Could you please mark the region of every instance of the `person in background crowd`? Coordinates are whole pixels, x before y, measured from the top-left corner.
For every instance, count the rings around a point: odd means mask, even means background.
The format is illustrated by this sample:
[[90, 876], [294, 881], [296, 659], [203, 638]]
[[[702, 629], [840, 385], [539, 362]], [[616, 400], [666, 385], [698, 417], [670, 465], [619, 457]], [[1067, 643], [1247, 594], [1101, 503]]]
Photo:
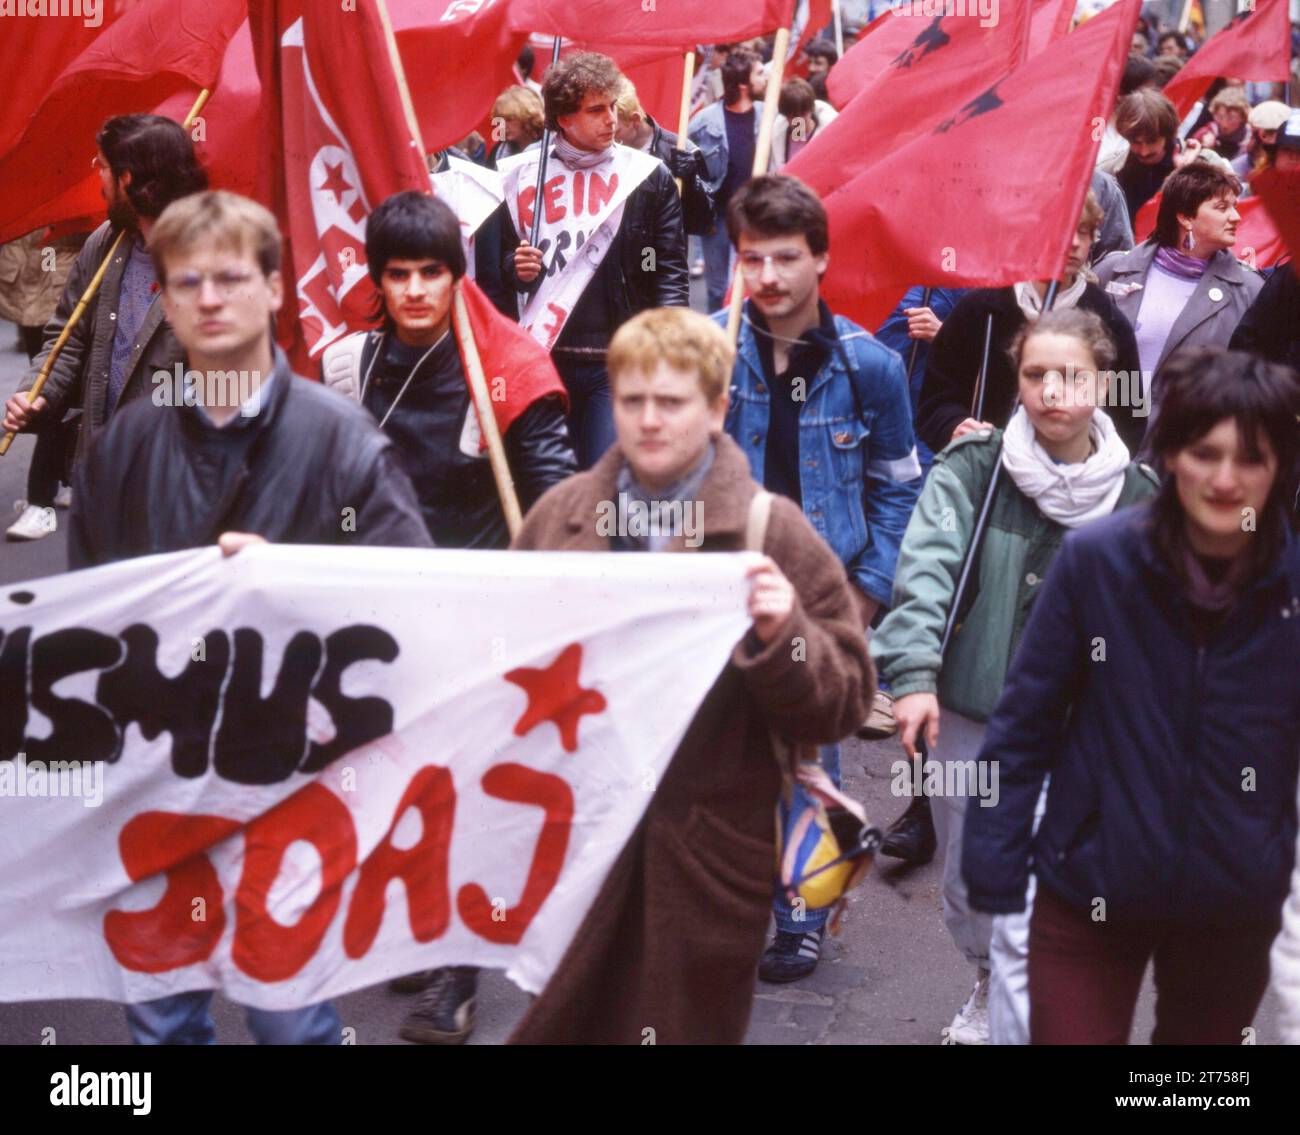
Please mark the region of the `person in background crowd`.
[[1102, 211], [1102, 218], [1089, 258], [1089, 263], [1094, 264], [1111, 252], [1130, 250], [1134, 244], [1133, 226], [1125, 198], [1116, 178], [1097, 167], [1091, 175], [1090, 188]]
[[708, 174], [701, 151], [689, 139], [679, 140], [678, 135], [665, 129], [642, 107], [634, 85], [625, 77], [621, 77], [616, 102], [618, 121], [617, 139], [622, 144], [658, 156], [680, 182], [684, 231], [688, 234], [697, 236], [709, 232], [717, 221], [713, 196], [709, 189]]
[[535, 54], [531, 46], [525, 44], [521, 49], [517, 58], [516, 63], [523, 85], [530, 90], [540, 98], [542, 93], [542, 86], [533, 77], [533, 72], [535, 65]]
[[[917, 432], [935, 454], [970, 430], [1006, 426], [1018, 385], [1007, 351], [1018, 330], [1041, 314], [1048, 283], [1036, 280], [998, 289], [971, 289], [961, 298], [932, 343], [921, 392]], [[1145, 407], [1132, 388], [1139, 371], [1139, 355], [1131, 326], [1109, 296], [1099, 287], [1087, 266], [1090, 250], [1103, 217], [1095, 196], [1089, 191], [1076, 228], [1064, 272], [1054, 304], [1055, 309], [1078, 307], [1098, 314], [1116, 346], [1117, 368], [1128, 381], [1111, 390], [1111, 414], [1121, 438], [1135, 452], [1146, 426]], [[974, 396], [981, 363], [988, 316], [993, 316], [983, 418], [974, 417]]]
[[1244, 176], [1251, 177], [1271, 167], [1276, 159], [1279, 132], [1291, 115], [1291, 108], [1285, 103], [1273, 99], [1261, 103], [1250, 111], [1249, 122], [1251, 137], [1248, 153], [1249, 164]]
[[[724, 217], [729, 199], [751, 176], [767, 81], [760, 59], [755, 53], [738, 49], [730, 53], [722, 65], [724, 101], [708, 106], [692, 119], [688, 130], [689, 138], [701, 149], [719, 218]], [[725, 224], [719, 219], [711, 233], [702, 236], [706, 271], [707, 303], [709, 312], [721, 308], [731, 277], [732, 251]]]
[[[47, 243], [40, 230], [0, 247], [0, 319], [8, 319], [18, 326], [20, 341], [30, 363], [42, 349], [45, 324], [52, 319], [85, 235], [63, 237]], [[26, 500], [15, 502], [16, 519], [5, 532], [7, 540], [26, 541], [43, 538], [58, 527], [54, 507], [68, 508], [71, 452], [77, 436], [73, 425], [46, 414], [36, 431], [36, 442], [28, 472]]]
[[1162, 90], [1184, 66], [1184, 61], [1174, 55], [1163, 55], [1156, 58], [1153, 62], [1155, 85], [1156, 89]]
[[494, 102], [492, 112], [494, 142], [487, 154], [486, 164], [494, 170], [500, 160], [521, 152], [542, 138], [544, 127], [544, 115], [541, 97], [529, 87], [513, 86], [501, 93]]
[[1300, 281], [1297, 277], [1295, 260], [1288, 256], [1284, 261], [1274, 267], [1255, 299], [1233, 331], [1228, 346], [1235, 351], [1248, 351], [1274, 362], [1287, 365], [1300, 373]]
[[[1037, 880], [1028, 947], [1030, 1038], [1034, 1044], [1125, 1044], [1147, 964], [1152, 961], [1159, 995], [1152, 1044], [1241, 1044], [1269, 981], [1269, 950], [1278, 928], [1295, 856], [1297, 766], [1300, 761], [1300, 694], [1293, 667], [1278, 664], [1300, 652], [1300, 566], [1288, 515], [1295, 488], [1300, 390], [1295, 373], [1251, 356], [1210, 347], [1180, 351], [1169, 364], [1166, 397], [1151, 439], [1167, 473], [1154, 501], [1085, 526], [1067, 536], [1042, 586], [979, 753], [981, 770], [1000, 770], [1000, 798], [996, 806], [969, 810], [962, 853], [970, 905], [990, 915], [1022, 912], [1031, 870]], [[1034, 835], [1031, 824], [1044, 780], [1050, 775], [1046, 811]]]
[[[612, 333], [631, 315], [651, 307], [688, 305], [689, 285], [681, 202], [671, 174], [661, 161], [635, 188], [623, 205], [617, 231], [564, 324], [551, 353], [568, 392], [570, 403], [569, 431], [580, 468], [589, 468], [613, 442], [614, 432], [605, 356]], [[617, 124], [616, 101], [621, 77], [611, 58], [595, 53], [578, 51], [547, 71], [543, 94], [547, 124], [557, 133], [550, 159], [554, 172], [594, 169], [615, 159]], [[503, 279], [516, 293], [531, 294], [555, 268], [555, 255], [545, 264], [542, 250], [528, 244], [530, 233], [517, 233], [512, 209], [505, 204], [497, 212], [504, 250]]]
[[1211, 102], [1209, 108], [1213, 119], [1193, 135], [1193, 139], [1201, 144], [1204, 149], [1212, 150], [1231, 163], [1238, 155], [1248, 151], [1252, 140], [1251, 130], [1248, 119], [1252, 109], [1241, 88], [1224, 88]]
[[1150, 237], [1134, 250], [1109, 256], [1096, 267], [1098, 280], [1134, 329], [1139, 356], [1148, 407], [1148, 432], [1159, 413], [1163, 365], [1179, 348], [1207, 345], [1226, 346], [1234, 330], [1263, 287], [1261, 276], [1232, 255], [1240, 215], [1235, 207], [1242, 183], [1221, 165], [1201, 160], [1190, 163], [1172, 174], [1164, 185], [1155, 228]]
[[[257, 542], [428, 547], [430, 542], [409, 482], [388, 442], [364, 412], [314, 383], [297, 380], [269, 332], [282, 301], [281, 236], [273, 216], [261, 205], [225, 192], [188, 195], [164, 210], [150, 234], [150, 249], [169, 323], [184, 349], [186, 367], [200, 376], [192, 402], [156, 406], [152, 398], [136, 398], [115, 415], [76, 472], [68, 553], [71, 569], [218, 543], [226, 555]], [[128, 1026], [138, 1044], [214, 1044], [210, 990], [197, 990], [126, 1006]], [[321, 1003], [289, 1011], [246, 1010], [249, 1029], [261, 1044], [338, 1044], [341, 1026], [332, 1004]], [[223, 377], [240, 373], [236, 390]], [[355, 526], [339, 520], [351, 510]]]
[[[1099, 408], [1116, 348], [1097, 314], [1075, 308], [1049, 312], [1019, 330], [1009, 349], [1018, 384], [1018, 406], [1005, 430], [968, 433], [938, 456], [904, 538], [891, 608], [869, 644], [882, 681], [890, 685], [905, 752], [915, 761], [917, 737], [927, 738], [930, 757], [955, 771], [975, 759], [1041, 581], [1066, 531], [1155, 493], [1155, 475], [1134, 465], [1109, 416]], [[976, 793], [945, 790], [934, 795], [931, 807], [944, 856], [943, 897], [945, 920], [959, 950], [976, 971], [974, 990], [945, 1033], [951, 1044], [989, 1043], [991, 919], [971, 911], [960, 872], [963, 823]], [[994, 979], [993, 1001], [1002, 1018], [994, 1043], [1022, 1043], [1028, 1017], [1023, 998], [1023, 950], [1027, 922], [1005, 932], [1004, 966]], [[979, 549], [978, 572], [962, 599], [962, 615], [946, 656], [938, 651], [989, 480], [1000, 465], [1003, 476]]]
[[[1097, 168], [1113, 175], [1117, 174], [1129, 157], [1129, 144], [1119, 133], [1116, 127], [1116, 116], [1113, 110], [1106, 126], [1096, 161]], [[1116, 108], [1125, 95], [1142, 88], [1154, 86], [1156, 82], [1153, 64], [1144, 56], [1130, 54], [1127, 58], [1118, 90]]]
[[819, 130], [825, 127], [837, 117], [837, 111], [828, 103], [816, 98], [812, 87], [807, 81], [796, 78], [783, 84], [778, 103], [779, 111], [774, 123], [771, 156], [771, 172], [778, 171], [807, 145]]
[[1158, 37], [1156, 51], [1157, 57], [1172, 57], [1182, 62], [1186, 61], [1188, 54], [1187, 44], [1183, 36], [1175, 31], [1166, 31]]
[[1130, 218], [1135, 220], [1142, 206], [1156, 194], [1171, 172], [1194, 159], [1200, 152], [1200, 144], [1192, 139], [1180, 147], [1177, 137], [1179, 118], [1175, 106], [1159, 91], [1143, 88], [1121, 98], [1115, 113], [1115, 128], [1129, 145], [1129, 155], [1115, 176], [1124, 193]]
[[[840, 562], [794, 502], [771, 496], [763, 559], [750, 570], [750, 627], [703, 703], [649, 802], [645, 817], [618, 857], [558, 968], [511, 1038], [512, 1043], [644, 1044], [649, 1027], [655, 1043], [741, 1043], [753, 1004], [754, 978], [769, 918], [775, 830], [772, 816], [783, 782], [772, 738], [799, 744], [825, 743], [851, 732], [869, 704], [873, 680], [857, 604]], [[552, 489], [530, 512], [512, 547], [525, 550], [609, 552], [679, 550], [681, 534], [653, 530], [645, 537], [600, 535], [595, 520], [601, 502], [619, 499], [700, 502], [704, 553], [744, 551], [758, 486], [744, 452], [723, 432], [733, 351], [723, 331], [695, 312], [673, 309], [642, 312], [620, 328], [610, 345], [609, 361], [619, 439], [594, 468]], [[793, 661], [791, 642], [806, 642], [806, 661]]]
[[[730, 200], [727, 221], [748, 296], [743, 308], [726, 428], [748, 457], [752, 473], [766, 488], [795, 502], [844, 564], [860, 606], [864, 631], [890, 596], [899, 542], [921, 486], [902, 360], [850, 321], [831, 312], [818, 290], [829, 260], [828, 216], [819, 198], [797, 178], [775, 173], [753, 179]], [[782, 896], [775, 901], [776, 936], [761, 960], [759, 974], [764, 981], [789, 982], [807, 976], [818, 962], [828, 911], [795, 912]], [[833, 782], [839, 783], [839, 746], [824, 746], [819, 758]], [[713, 318], [723, 327], [727, 313], [719, 311]]]
[[[108, 211], [108, 220], [89, 236], [75, 260], [54, 314], [45, 327], [44, 342], [27, 375], [33, 381], [86, 288], [120, 234], [124, 235], [96, 294], [73, 329], [37, 398], [29, 400], [29, 389], [21, 389], [5, 404], [4, 430], [18, 431], [64, 421], [71, 410], [79, 409], [74, 464], [79, 463], [117, 409], [135, 399], [153, 394], [152, 376], [159, 372], [172, 374], [183, 353], [164, 318], [158, 282], [147, 244], [156, 217], [173, 201], [206, 188], [207, 178], [196, 157], [189, 134], [172, 120], [158, 115], [130, 114], [107, 119], [96, 138], [97, 151], [92, 161]], [[52, 510], [40, 513], [44, 535], [58, 527]]]
[[735, 45], [719, 44], [704, 48], [703, 63], [697, 67], [692, 86], [690, 114], [693, 116], [705, 107], [722, 99], [724, 92], [722, 73], [722, 66]]
[[[827, 85], [831, 69], [835, 66], [839, 57], [833, 43], [825, 39], [814, 39], [808, 43], [803, 51], [808, 63], [808, 82], [816, 99], [828, 105]], [[846, 41], [846, 49], [852, 45]]]

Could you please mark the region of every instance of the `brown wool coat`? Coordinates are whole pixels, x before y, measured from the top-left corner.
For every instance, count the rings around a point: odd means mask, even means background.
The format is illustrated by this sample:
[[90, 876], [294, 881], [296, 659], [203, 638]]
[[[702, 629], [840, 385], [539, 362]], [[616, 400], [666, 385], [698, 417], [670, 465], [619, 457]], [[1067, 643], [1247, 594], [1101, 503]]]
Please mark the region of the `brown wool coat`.
[[[794, 742], [830, 743], [848, 735], [864, 720], [875, 686], [859, 612], [842, 565], [790, 500], [775, 498], [764, 549], [796, 587], [797, 598], [788, 633], [761, 650], [750, 634], [740, 642], [694, 718], [642, 821], [617, 859], [557, 971], [511, 1038], [511, 1043], [644, 1043], [652, 1028], [654, 1043], [740, 1043], [745, 1033], [771, 908], [775, 852], [774, 808], [783, 784], [768, 729]], [[623, 458], [616, 445], [593, 468], [554, 487], [532, 508], [513, 546], [524, 550], [609, 551], [609, 539], [596, 534], [597, 504], [617, 499], [616, 477]], [[704, 534], [701, 551], [743, 551], [750, 500], [758, 489], [743, 451], [725, 435], [700, 493]]]

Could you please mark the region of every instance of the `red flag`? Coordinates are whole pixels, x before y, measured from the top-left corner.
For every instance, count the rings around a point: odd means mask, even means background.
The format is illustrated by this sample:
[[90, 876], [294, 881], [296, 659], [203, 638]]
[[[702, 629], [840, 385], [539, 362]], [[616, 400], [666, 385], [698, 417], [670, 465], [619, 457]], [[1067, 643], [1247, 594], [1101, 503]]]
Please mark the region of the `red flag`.
[[511, 25], [511, 5], [495, 0], [387, 0], [425, 147], [431, 153], [460, 141], [483, 122], [499, 92], [518, 81], [513, 65], [528, 36]]
[[[376, 294], [367, 270], [364, 242], [366, 218], [377, 203], [402, 190], [432, 191], [427, 166], [408, 127], [374, 0], [360, 0], [354, 10], [296, 0], [249, 0], [254, 47], [263, 84], [263, 143], [258, 151], [269, 157], [260, 194], [277, 212], [286, 241], [286, 277], [290, 299], [281, 313], [279, 336], [299, 374], [316, 378], [325, 348], [349, 332], [371, 326]], [[486, 376], [506, 380], [493, 391], [493, 405], [502, 433], [536, 397], [564, 391], [547, 354], [521, 328], [498, 313], [469, 279], [461, 282]]]
[[838, 189], [826, 201], [831, 223], [831, 263], [822, 290], [830, 305], [866, 326], [876, 326], [905, 287], [917, 283], [951, 286], [1005, 285], [1023, 279], [1053, 279], [1061, 272], [1126, 56], [1142, 0], [1123, 0], [971, 99], [956, 113]]
[[1291, 256], [1291, 268], [1300, 272], [1300, 254], [1300, 171], [1281, 173], [1275, 168], [1257, 174], [1252, 180], [1252, 189], [1258, 195], [1280, 235], [1280, 239]]
[[889, 33], [875, 36], [877, 44], [897, 41], [902, 44], [833, 122], [818, 132], [782, 171], [798, 177], [823, 197], [927, 131], [965, 102], [972, 90], [984, 89], [1008, 75], [1023, 61], [1029, 29], [1028, 7], [1019, 6], [988, 26], [968, 16], [887, 16], [893, 22]]
[[1288, 79], [1291, 50], [1291, 36], [1287, 0], [1259, 0], [1248, 9], [1237, 15], [1232, 22], [1212, 37], [1166, 85], [1163, 92], [1176, 106], [1180, 115], [1186, 115], [1215, 79], [1221, 77], [1258, 81]]
[[1032, 57], [1069, 32], [1073, 18], [1077, 0], [1034, 0], [1028, 54]]
[[[1287, 249], [1281, 234], [1261, 197], [1253, 196], [1238, 202], [1237, 208], [1241, 218], [1237, 228], [1237, 241], [1231, 252], [1253, 268], [1269, 268], [1285, 256]], [[1140, 209], [1134, 223], [1135, 239], [1139, 242], [1146, 240], [1154, 230], [1162, 194], [1158, 193]]]
[[515, 30], [560, 36], [580, 42], [671, 47], [682, 50], [700, 43], [729, 43], [764, 35], [792, 24], [793, 0], [656, 0], [652, 3], [615, 3], [610, 0], [512, 0], [510, 20]]
[[116, 114], [148, 111], [175, 92], [215, 86], [227, 43], [243, 18], [244, 0], [142, 0], [113, 23], [61, 71], [18, 140], [0, 161], [0, 241], [11, 239], [55, 218], [49, 212], [49, 204], [62, 197], [64, 209], [85, 198], [75, 193], [77, 186], [88, 182], [95, 135], [105, 119]]

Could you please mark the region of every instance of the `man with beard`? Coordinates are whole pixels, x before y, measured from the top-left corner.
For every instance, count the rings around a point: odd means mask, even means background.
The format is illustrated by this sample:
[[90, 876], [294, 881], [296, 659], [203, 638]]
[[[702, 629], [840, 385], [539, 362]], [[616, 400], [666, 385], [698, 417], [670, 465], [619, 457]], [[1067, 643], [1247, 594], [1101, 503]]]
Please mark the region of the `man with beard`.
[[73, 329], [37, 398], [29, 399], [30, 389], [20, 390], [7, 401], [3, 425], [6, 430], [36, 429], [43, 420], [61, 420], [69, 410], [80, 410], [75, 463], [79, 463], [118, 407], [153, 390], [151, 376], [160, 371], [172, 374], [185, 355], [163, 316], [159, 284], [147, 245], [154, 222], [171, 202], [207, 188], [207, 177], [197, 161], [189, 134], [175, 121], [156, 115], [134, 114], [108, 118], [97, 136], [97, 152], [92, 160], [108, 209], [108, 220], [91, 235], [77, 257], [53, 317], [44, 330], [44, 343], [29, 372], [33, 381], [86, 288], [119, 234], [126, 233], [106, 270], [100, 288]]

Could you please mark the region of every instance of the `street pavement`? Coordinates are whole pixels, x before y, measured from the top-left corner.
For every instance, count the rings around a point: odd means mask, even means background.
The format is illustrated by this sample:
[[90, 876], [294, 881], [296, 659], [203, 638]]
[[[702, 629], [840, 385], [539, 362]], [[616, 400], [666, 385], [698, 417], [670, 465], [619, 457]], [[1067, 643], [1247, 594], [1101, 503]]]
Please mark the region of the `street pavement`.
[[[756, 1044], [935, 1044], [970, 991], [974, 975], [950, 940], [942, 919], [940, 861], [915, 869], [881, 858], [865, 882], [851, 897], [839, 938], [828, 939], [821, 964], [810, 978], [788, 986], [757, 985], [747, 1043]], [[45, 1001], [0, 1005], [0, 1044], [127, 1044], [129, 1039], [120, 1006], [98, 1001]], [[896, 740], [870, 744], [851, 739], [844, 746], [842, 765], [846, 790], [864, 802], [870, 819], [883, 827], [903, 810], [907, 802], [891, 795], [891, 765], [903, 755]], [[398, 1028], [413, 999], [376, 986], [338, 999], [337, 1006], [350, 1039], [359, 1044], [399, 1043]], [[526, 1008], [529, 998], [496, 970], [482, 974], [473, 1045], [503, 1042]], [[52, 574], [65, 569], [66, 513], [59, 512], [60, 531], [33, 544], [0, 543], [0, 585]], [[22, 497], [33, 441], [20, 436], [0, 463], [0, 509], [8, 516], [9, 503]], [[0, 396], [8, 398], [26, 371], [26, 358], [16, 350], [13, 327], [0, 321]], [[212, 1010], [222, 1043], [252, 1043], [239, 1008], [218, 995]], [[1135, 1021], [1133, 1041], [1146, 1044], [1153, 1024], [1154, 991], [1148, 974]], [[1270, 991], [1256, 1019], [1257, 1044], [1277, 1044], [1276, 1005]]]

